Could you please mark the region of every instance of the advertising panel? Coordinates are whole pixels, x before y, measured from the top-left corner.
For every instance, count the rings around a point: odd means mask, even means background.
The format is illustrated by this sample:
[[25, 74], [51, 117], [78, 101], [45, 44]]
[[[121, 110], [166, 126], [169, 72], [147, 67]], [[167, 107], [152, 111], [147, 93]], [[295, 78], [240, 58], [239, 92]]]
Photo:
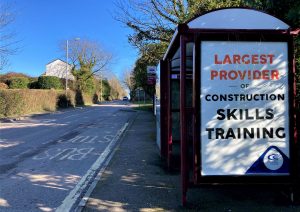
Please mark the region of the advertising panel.
[[212, 41], [201, 41], [201, 64], [200, 99], [201, 129], [200, 133], [201, 149], [201, 172], [203, 176], [226, 175], [253, 175], [257, 176], [274, 175], [290, 175], [289, 128], [289, 107], [288, 84], [288, 44], [284, 42], [260, 42]]

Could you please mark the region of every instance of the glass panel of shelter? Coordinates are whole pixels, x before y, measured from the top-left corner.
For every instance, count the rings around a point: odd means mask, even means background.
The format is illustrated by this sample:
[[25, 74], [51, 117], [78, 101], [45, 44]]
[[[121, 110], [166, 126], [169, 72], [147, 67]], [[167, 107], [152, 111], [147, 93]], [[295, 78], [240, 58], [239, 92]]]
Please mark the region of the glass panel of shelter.
[[[170, 88], [171, 106], [170, 104], [171, 115], [170, 119], [172, 128], [172, 144], [171, 151], [172, 149], [171, 156], [171, 165], [174, 168], [180, 168], [180, 46], [173, 56], [171, 60], [170, 84]], [[193, 53], [194, 43], [190, 42], [186, 44], [186, 107], [192, 110], [193, 82], [192, 84], [193, 78]], [[192, 145], [193, 136], [192, 125], [192, 120], [193, 118], [192, 113], [188, 113], [187, 120], [187, 128], [188, 142]], [[188, 155], [193, 155], [192, 153]]]
[[[194, 152], [193, 143], [193, 120], [194, 116], [193, 103], [193, 68], [194, 46], [194, 42], [188, 42], [186, 45], [186, 83], [185, 81], [186, 89], [186, 107], [185, 111], [186, 117], [186, 127], [187, 131], [186, 133], [187, 137], [188, 151], [188, 166], [191, 173], [193, 171], [192, 166], [193, 168], [193, 150]], [[192, 173], [188, 176], [193, 176], [193, 174]]]
[[170, 165], [171, 167], [176, 169], [180, 167], [180, 48], [178, 48], [171, 60], [170, 85], [170, 99], [171, 97], [170, 105], [171, 115], [170, 119], [172, 139], [171, 154]]

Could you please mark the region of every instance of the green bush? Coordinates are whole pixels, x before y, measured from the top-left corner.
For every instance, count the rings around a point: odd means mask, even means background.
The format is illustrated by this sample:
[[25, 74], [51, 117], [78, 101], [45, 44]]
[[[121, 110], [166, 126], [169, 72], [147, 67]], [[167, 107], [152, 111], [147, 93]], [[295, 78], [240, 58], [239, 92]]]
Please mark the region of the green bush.
[[11, 79], [9, 81], [9, 88], [12, 89], [21, 89], [28, 88], [29, 80], [28, 78], [22, 77], [19, 77]]
[[62, 89], [63, 87], [62, 83], [61, 82], [60, 78], [53, 76], [40, 76], [38, 79], [38, 87], [42, 89]]
[[30, 89], [40, 89], [38, 81], [33, 81], [29, 83], [28, 86]]

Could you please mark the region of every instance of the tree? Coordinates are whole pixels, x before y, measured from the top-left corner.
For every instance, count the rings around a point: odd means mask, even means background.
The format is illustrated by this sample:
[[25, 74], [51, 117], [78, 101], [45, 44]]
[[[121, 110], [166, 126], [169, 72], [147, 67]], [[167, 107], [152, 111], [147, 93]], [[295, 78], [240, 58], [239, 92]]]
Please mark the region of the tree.
[[248, 1], [244, 0], [245, 4], [250, 7], [260, 10], [264, 11], [282, 20], [291, 26], [292, 28], [299, 27], [300, 23], [300, 1], [298, 0], [260, 0]]
[[152, 85], [148, 85], [147, 82], [147, 66], [156, 66], [156, 62], [154, 58], [153, 59], [152, 61], [148, 59], [147, 55], [142, 55], [138, 60], [137, 58], [133, 72], [133, 77], [135, 85], [135, 88], [137, 88], [141, 87], [148, 95], [153, 96], [155, 92], [155, 87]]
[[3, 71], [4, 69], [8, 64], [8, 57], [13, 54], [17, 53], [17, 46], [16, 48], [17, 41], [15, 40], [16, 34], [12, 29], [11, 27], [15, 20], [14, 12], [12, 8], [12, 5], [7, 2], [3, 0], [3, 1], [0, 2], [0, 71]]
[[183, 1], [159, 0], [144, 0], [140, 1], [136, 0], [130, 0], [126, 1], [118, 1], [117, 5], [119, 9], [116, 19], [120, 21], [130, 28], [135, 32], [131, 35], [129, 35], [129, 42], [139, 48], [150, 42], [150, 43], [157, 42], [169, 42], [174, 32], [174, 27], [179, 23], [183, 23], [186, 15], [183, 4], [180, 3]]
[[[70, 40], [69, 45], [69, 58], [72, 65], [71, 72], [75, 77], [77, 90], [91, 94], [95, 91], [94, 75], [99, 72], [103, 72], [107, 67], [111, 61], [112, 55], [101, 48], [100, 44], [96, 42], [88, 40]], [[62, 49], [66, 50], [64, 44]]]
[[128, 88], [130, 97], [133, 98], [135, 93], [136, 86], [134, 82], [134, 79], [133, 70], [130, 71], [128, 70], [124, 72], [124, 77], [123, 81], [124, 85]]
[[[264, 11], [281, 19], [287, 23], [292, 27], [299, 27], [300, 23], [300, 0], [256, 0], [252, 1], [246, 0], [205, 0], [201, 1], [197, 0], [126, 0], [116, 2], [119, 9], [115, 18], [133, 30], [132, 34], [128, 36], [129, 41], [133, 46], [137, 47], [142, 55], [147, 54], [157, 58], [161, 58], [164, 51], [165, 52], [177, 25], [186, 22], [192, 18], [214, 9], [226, 7], [248, 7]], [[152, 45], [157, 45], [158, 51], [152, 51], [150, 55], [148, 47], [150, 43]]]
[[[150, 95], [154, 95], [154, 86], [147, 85], [147, 75], [146, 70], [149, 65], [156, 66], [158, 62], [162, 57], [174, 33], [175, 28], [178, 24], [183, 23], [195, 16], [195, 15], [208, 10], [212, 1], [180, 0], [130, 0], [126, 1], [118, 1], [117, 4], [119, 11], [116, 18], [134, 31], [128, 38], [130, 43], [134, 46], [138, 48], [140, 52], [140, 56], [137, 60], [133, 72], [133, 80], [136, 88], [141, 87]], [[238, 6], [238, 3], [231, 3], [232, 6]], [[231, 1], [221, 1], [225, 3]]]
[[87, 93], [91, 95], [95, 92], [95, 85], [93, 75], [91, 69], [85, 64], [81, 64], [80, 69], [74, 69], [72, 70], [72, 74], [75, 76], [76, 80], [75, 85], [76, 83], [76, 89], [82, 92]]
[[171, 38], [174, 33], [175, 28], [178, 24], [186, 22], [195, 16], [203, 14], [210, 10], [226, 7], [249, 7], [265, 11], [285, 21], [293, 27], [296, 27], [300, 25], [299, 18], [300, 5], [299, 0], [258, 0], [251, 1], [247, 0], [206, 0], [202, 1], [196, 0], [128, 0], [126, 1], [117, 1], [117, 5], [119, 9], [116, 15], [116, 19], [120, 21], [133, 30], [133, 34], [129, 35], [129, 42], [140, 49], [147, 44], [152, 43], [169, 43]]
[[111, 88], [107, 79], [103, 79], [102, 82], [102, 90], [103, 88], [102, 92], [102, 96], [104, 100], [109, 100], [111, 89]]
[[126, 93], [123, 87], [122, 87], [120, 82], [116, 76], [111, 77], [108, 81], [109, 85], [111, 89], [110, 90], [110, 97], [113, 99], [121, 99], [121, 97], [126, 96]]
[[166, 48], [172, 37], [175, 29], [177, 25], [185, 22], [199, 14], [201, 14], [209, 10], [227, 6], [241, 6], [241, 0], [232, 1], [228, 0], [218, 1], [217, 0], [213, 1], [208, 0], [204, 1], [194, 0], [129, 0], [125, 1], [118, 1], [117, 4], [119, 10], [115, 18], [123, 23], [134, 31], [128, 38], [130, 43], [141, 50], [148, 44], [158, 43], [162, 44]]
[[[139, 49], [141, 55], [137, 61], [134, 73], [135, 83], [142, 84], [145, 79], [145, 65], [152, 65], [154, 60], [156, 64], [166, 50], [176, 27], [178, 24], [186, 22], [192, 18], [214, 9], [229, 7], [247, 7], [264, 11], [272, 15], [281, 19], [293, 28], [299, 28], [300, 22], [300, 0], [256, 0], [252, 1], [248, 0], [201, 0], [203, 1], [195, 0], [127, 0], [123, 1], [118, 1], [117, 5], [119, 9], [115, 18], [133, 30], [132, 34], [128, 36], [128, 39], [131, 44]], [[300, 46], [299, 35], [295, 40], [295, 47], [296, 65], [298, 71], [300, 67]], [[299, 83], [300, 77], [298, 73], [297, 83], [298, 81], [298, 94], [300, 89]], [[148, 61], [143, 59], [148, 57]]]

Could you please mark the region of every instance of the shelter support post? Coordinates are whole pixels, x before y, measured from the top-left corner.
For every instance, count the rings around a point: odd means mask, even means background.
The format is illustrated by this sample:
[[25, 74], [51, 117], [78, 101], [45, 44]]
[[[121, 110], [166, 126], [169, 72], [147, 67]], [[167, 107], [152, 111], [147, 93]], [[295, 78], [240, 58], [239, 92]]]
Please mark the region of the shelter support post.
[[166, 77], [167, 87], [167, 112], [167, 129], [167, 166], [170, 170], [171, 166], [172, 148], [172, 125], [171, 100], [171, 94], [170, 90], [171, 86], [171, 77], [170, 79], [171, 72], [170, 61], [168, 58], [166, 61], [167, 79]]
[[[160, 93], [161, 99], [160, 101], [161, 105], [161, 123], [160, 121], [161, 127], [160, 125], [161, 133], [161, 139], [160, 137], [161, 145], [161, 157], [165, 159], [167, 159], [168, 153], [168, 146], [167, 148], [168, 142], [167, 144], [168, 138], [168, 133], [166, 130], [162, 130], [168, 125], [167, 107], [168, 109], [168, 97], [169, 99], [168, 93], [168, 89], [167, 84], [163, 83], [160, 84], [161, 88], [161, 95]], [[162, 82], [164, 82], [168, 79], [167, 70], [167, 66], [165, 61], [161, 60], [160, 63], [160, 76], [159, 76]]]
[[181, 35], [180, 38], [180, 56], [181, 54], [180, 61], [180, 120], [181, 126], [180, 124], [181, 138], [181, 174], [182, 196], [182, 205], [185, 206], [186, 204], [187, 197], [188, 181], [189, 177], [188, 170], [189, 172], [188, 165], [188, 160], [187, 162], [188, 153], [187, 134], [186, 136], [187, 131], [186, 126], [186, 76], [186, 43], [187, 41], [185, 35]]

